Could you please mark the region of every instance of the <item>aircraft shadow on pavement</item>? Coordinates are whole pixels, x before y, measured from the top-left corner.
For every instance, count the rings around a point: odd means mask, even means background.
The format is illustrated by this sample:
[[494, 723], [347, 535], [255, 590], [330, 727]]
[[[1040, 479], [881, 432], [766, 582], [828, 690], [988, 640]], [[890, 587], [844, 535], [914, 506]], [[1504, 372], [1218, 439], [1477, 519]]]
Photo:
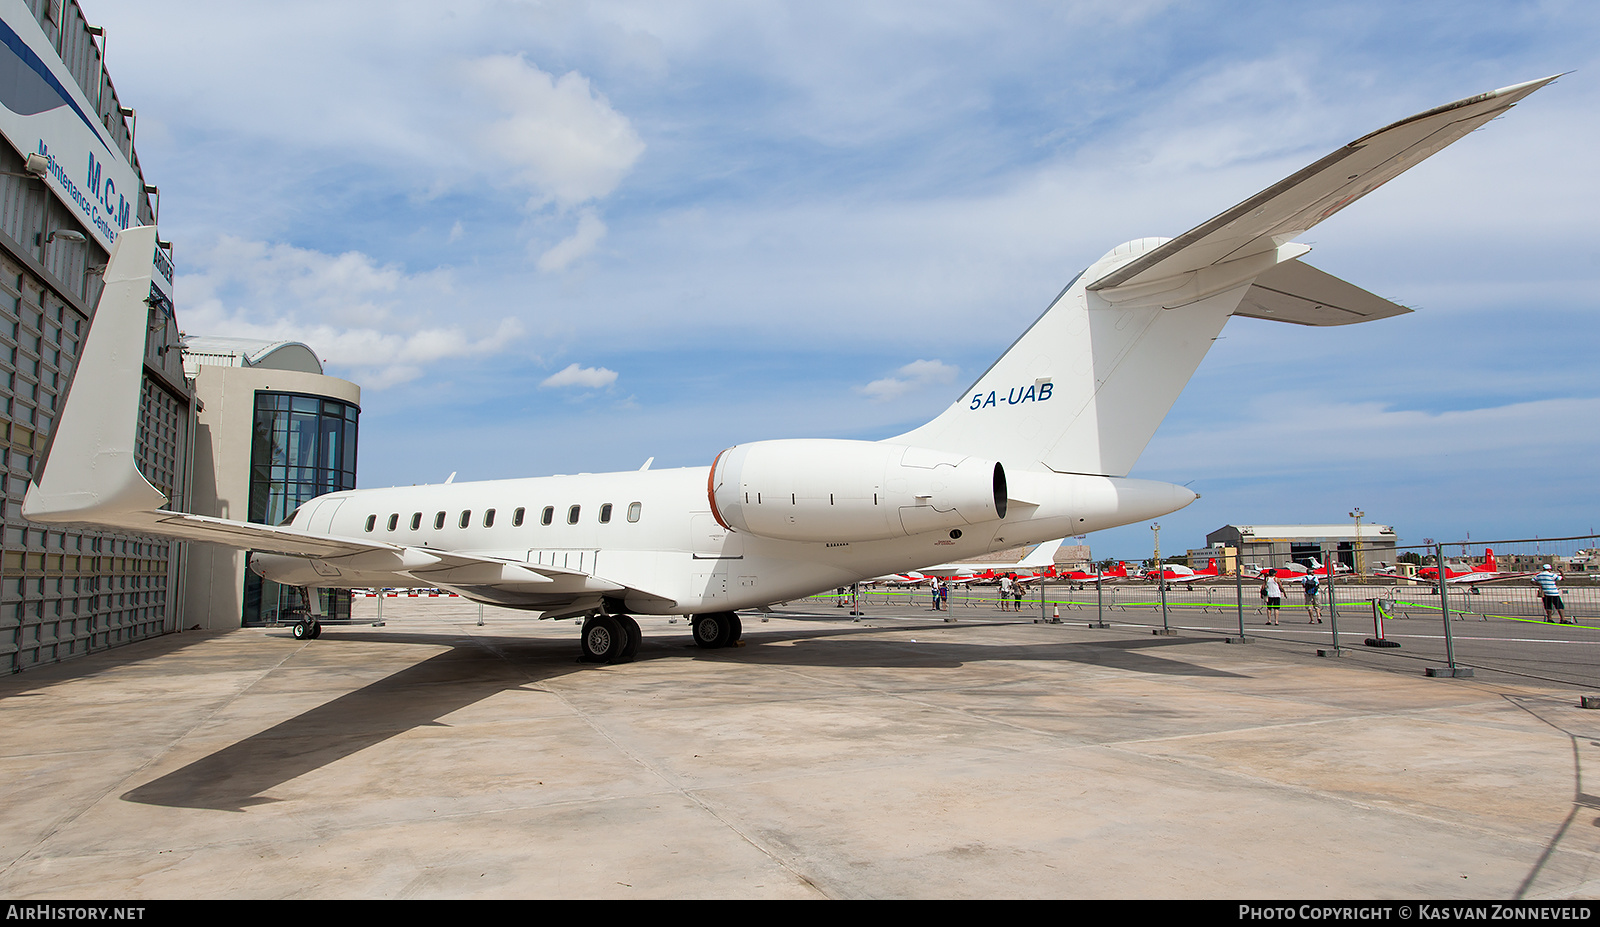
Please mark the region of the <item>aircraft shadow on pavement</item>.
[[[120, 795], [124, 801], [153, 805], [239, 812], [253, 805], [275, 801], [264, 792], [417, 727], [441, 724], [439, 718], [500, 693], [571, 673], [597, 669], [576, 661], [577, 642], [545, 639], [473, 637], [343, 630], [328, 634], [312, 647], [329, 648], [343, 641], [444, 644], [450, 649], [297, 715]], [[956, 668], [973, 663], [1000, 660], [1068, 662], [1162, 675], [1233, 677], [1238, 675], [1143, 652], [1211, 643], [1191, 638], [1129, 639], [1074, 643], [993, 644], [919, 641], [915, 634], [935, 629], [855, 627], [799, 632], [746, 632], [746, 646], [705, 651], [686, 639], [646, 635], [635, 663], [685, 657], [762, 665], [857, 667]], [[783, 641], [790, 646], [762, 646]], [[871, 640], [852, 640], [867, 633]]]

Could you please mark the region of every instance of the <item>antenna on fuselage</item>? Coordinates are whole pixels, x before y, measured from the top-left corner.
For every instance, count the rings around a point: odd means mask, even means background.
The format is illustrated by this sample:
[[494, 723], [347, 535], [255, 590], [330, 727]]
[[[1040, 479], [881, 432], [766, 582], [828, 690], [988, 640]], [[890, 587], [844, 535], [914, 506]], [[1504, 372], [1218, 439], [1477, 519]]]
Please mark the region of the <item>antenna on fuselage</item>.
[[453, 471], [445, 481], [444, 480], [445, 484], [452, 484], [458, 472]]

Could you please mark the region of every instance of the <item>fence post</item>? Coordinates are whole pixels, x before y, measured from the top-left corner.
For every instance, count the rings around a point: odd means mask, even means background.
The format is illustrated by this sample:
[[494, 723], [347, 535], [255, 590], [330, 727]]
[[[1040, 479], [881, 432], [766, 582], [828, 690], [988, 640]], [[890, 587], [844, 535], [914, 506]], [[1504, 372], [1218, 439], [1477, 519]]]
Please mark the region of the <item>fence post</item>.
[[1454, 657], [1453, 638], [1449, 613], [1446, 570], [1443, 554], [1443, 544], [1435, 544], [1438, 592], [1440, 599], [1446, 649], [1447, 667], [1429, 667], [1425, 669], [1425, 675], [1433, 677], [1473, 677], [1473, 671], [1470, 667], [1457, 667]]
[[1249, 639], [1245, 633], [1243, 597], [1242, 565], [1243, 567], [1242, 554], [1243, 547], [1242, 542], [1236, 545], [1234, 559], [1236, 586], [1236, 602], [1239, 631], [1237, 642], [1242, 643], [1250, 643]]
[[1318, 650], [1318, 656], [1342, 656], [1346, 653], [1339, 644], [1338, 622], [1334, 594], [1334, 581], [1337, 574], [1337, 563], [1328, 557], [1329, 553], [1325, 548], [1322, 552], [1322, 560], [1327, 570], [1327, 599], [1332, 645], [1331, 650]]
[[1167, 585], [1164, 575], [1164, 566], [1158, 561], [1156, 565], [1156, 572], [1161, 604], [1163, 626], [1160, 631], [1153, 631], [1154, 634], [1171, 635], [1176, 634], [1169, 626], [1167, 597], [1166, 592]]

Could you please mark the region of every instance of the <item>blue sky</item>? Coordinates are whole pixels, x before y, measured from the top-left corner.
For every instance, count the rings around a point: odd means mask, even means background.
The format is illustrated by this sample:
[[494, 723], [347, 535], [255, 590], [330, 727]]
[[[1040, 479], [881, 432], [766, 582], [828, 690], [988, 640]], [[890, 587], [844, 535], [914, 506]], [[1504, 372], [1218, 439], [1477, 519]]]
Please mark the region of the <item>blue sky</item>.
[[[299, 338], [363, 388], [360, 483], [369, 486], [638, 468], [705, 465], [726, 445], [771, 437], [885, 438], [937, 415], [1089, 262], [1128, 238], [1176, 235], [1365, 132], [1447, 101], [1556, 72], [1576, 71], [1306, 235], [1312, 264], [1418, 311], [1399, 319], [1326, 331], [1243, 319], [1231, 322], [1132, 474], [1191, 485], [1203, 499], [1163, 520], [1163, 550], [1197, 547], [1224, 523], [1337, 523], [1356, 505], [1409, 541], [1581, 534], [1600, 526], [1597, 483], [1600, 253], [1590, 217], [1600, 199], [1592, 153], [1600, 148], [1600, 8], [1584, 3], [878, 3], [440, 2], [219, 4], [162, 0], [83, 0], [88, 18], [107, 27], [110, 71], [123, 101], [139, 110], [137, 146], [147, 180], [162, 188], [162, 231], [177, 246], [179, 322], [189, 333]], [[1097, 555], [1135, 557], [1149, 550], [1143, 523], [1091, 536]]]

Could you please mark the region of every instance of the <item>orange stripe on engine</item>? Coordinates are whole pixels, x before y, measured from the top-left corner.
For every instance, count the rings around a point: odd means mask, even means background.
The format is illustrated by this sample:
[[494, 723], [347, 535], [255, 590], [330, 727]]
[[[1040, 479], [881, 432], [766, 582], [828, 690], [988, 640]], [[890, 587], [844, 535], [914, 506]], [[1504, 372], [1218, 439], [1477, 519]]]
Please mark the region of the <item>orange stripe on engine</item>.
[[721, 458], [729, 449], [724, 449], [715, 458], [708, 474], [707, 491], [709, 504], [714, 518], [720, 526], [729, 531], [733, 530], [726, 522], [721, 515], [715, 499], [715, 477], [717, 466]]

